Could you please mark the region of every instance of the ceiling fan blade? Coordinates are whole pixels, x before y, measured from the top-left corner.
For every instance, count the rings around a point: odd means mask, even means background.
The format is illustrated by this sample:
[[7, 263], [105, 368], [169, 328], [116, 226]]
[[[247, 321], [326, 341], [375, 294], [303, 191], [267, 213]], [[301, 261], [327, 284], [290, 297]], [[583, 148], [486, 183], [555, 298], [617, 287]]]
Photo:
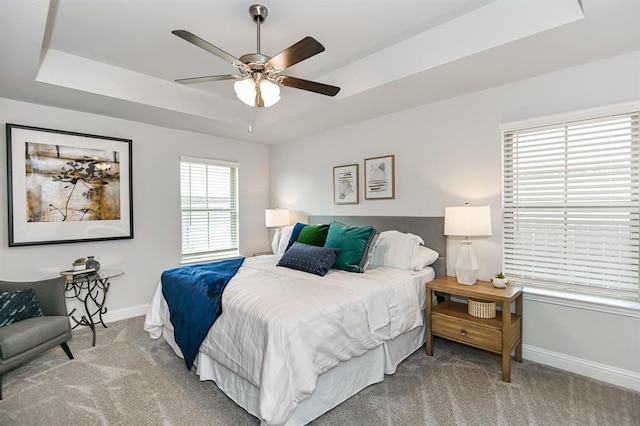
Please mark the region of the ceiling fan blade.
[[329, 96], [334, 96], [340, 91], [340, 87], [333, 86], [325, 84], [293, 77], [287, 76], [279, 76], [277, 79], [278, 82], [285, 86], [300, 89], [317, 93]]
[[243, 62], [222, 50], [188, 31], [184, 30], [173, 30], [172, 33], [188, 42], [189, 42], [200, 48], [205, 50], [234, 65], [238, 67], [244, 66]]
[[323, 45], [312, 37], [308, 36], [279, 53], [269, 60], [267, 64], [277, 70], [282, 71], [300, 62], [324, 51], [325, 49]]
[[186, 84], [200, 83], [213, 81], [230, 80], [237, 79], [241, 77], [236, 75], [216, 75], [212, 76], [206, 76], [190, 78], [176, 79], [175, 82]]

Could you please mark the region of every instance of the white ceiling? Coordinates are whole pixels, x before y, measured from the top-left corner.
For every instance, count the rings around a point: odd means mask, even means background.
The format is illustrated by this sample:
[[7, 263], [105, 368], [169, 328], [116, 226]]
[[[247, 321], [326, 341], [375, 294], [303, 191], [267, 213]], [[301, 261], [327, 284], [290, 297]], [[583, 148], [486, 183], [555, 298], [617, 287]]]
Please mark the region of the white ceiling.
[[[235, 67], [171, 34], [174, 29], [188, 30], [236, 57], [256, 51], [256, 27], [248, 13], [249, 2], [234, 0], [0, 0], [0, 97], [15, 99], [250, 141], [275, 143], [447, 98], [640, 49], [640, 0], [316, 0], [264, 0], [270, 14], [261, 28], [261, 51], [271, 57], [309, 34], [325, 45], [326, 51], [288, 69], [284, 74], [342, 87], [336, 98], [284, 87], [281, 101], [271, 108], [248, 108], [234, 96], [232, 80], [186, 85], [173, 82], [179, 78], [235, 73]], [[254, 122], [252, 134], [247, 132], [250, 119]]]

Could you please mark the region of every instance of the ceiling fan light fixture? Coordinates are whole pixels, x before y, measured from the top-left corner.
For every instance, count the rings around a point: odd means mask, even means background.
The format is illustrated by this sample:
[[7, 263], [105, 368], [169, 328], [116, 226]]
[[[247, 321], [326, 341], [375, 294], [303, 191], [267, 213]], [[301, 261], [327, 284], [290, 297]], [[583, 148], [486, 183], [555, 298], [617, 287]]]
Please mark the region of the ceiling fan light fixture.
[[[256, 83], [251, 77], [239, 80], [234, 83], [234, 91], [239, 99], [248, 106], [255, 107], [256, 91]], [[263, 99], [264, 107], [269, 107], [277, 103], [281, 99], [279, 86], [267, 80], [261, 80], [259, 84], [262, 98]]]
[[238, 98], [244, 103], [249, 106], [255, 106], [256, 88], [254, 81], [250, 78], [247, 78], [236, 81], [234, 84], [234, 90]]
[[260, 83], [260, 87], [261, 93], [265, 107], [269, 107], [277, 103], [281, 99], [280, 94], [280, 89], [278, 85], [270, 81], [266, 80], [262, 80]]

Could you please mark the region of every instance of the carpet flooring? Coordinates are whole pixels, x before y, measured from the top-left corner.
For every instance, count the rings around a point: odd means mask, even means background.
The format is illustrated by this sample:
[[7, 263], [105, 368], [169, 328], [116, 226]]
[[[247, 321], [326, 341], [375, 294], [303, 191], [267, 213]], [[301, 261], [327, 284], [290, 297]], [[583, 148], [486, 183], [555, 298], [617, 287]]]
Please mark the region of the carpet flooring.
[[[3, 381], [4, 400], [0, 401], [0, 425], [258, 425], [259, 421], [234, 403], [210, 381], [200, 382], [194, 372], [187, 371], [183, 362], [162, 339], [153, 340], [143, 330], [143, 316], [109, 324], [107, 330], [99, 326], [96, 347], [91, 347], [91, 334], [88, 329], [76, 330], [69, 345], [76, 359], [70, 361], [58, 346], [35, 360], [5, 375]], [[433, 358], [427, 356], [422, 348], [400, 364], [396, 373], [367, 388], [311, 423], [315, 426], [343, 425], [640, 425], [640, 393], [625, 389], [528, 361], [512, 364], [512, 383], [502, 382], [499, 356], [442, 339], [435, 339]]]

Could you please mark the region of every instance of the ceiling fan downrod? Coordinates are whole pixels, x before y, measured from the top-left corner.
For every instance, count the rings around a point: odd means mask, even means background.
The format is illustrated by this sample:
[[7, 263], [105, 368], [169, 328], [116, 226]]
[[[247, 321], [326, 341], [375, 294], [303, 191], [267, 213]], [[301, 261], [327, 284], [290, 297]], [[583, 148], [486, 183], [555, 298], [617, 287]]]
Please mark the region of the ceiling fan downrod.
[[241, 56], [239, 59], [249, 67], [251, 71], [260, 70], [264, 69], [264, 65], [272, 58], [261, 53], [261, 24], [265, 22], [268, 15], [268, 10], [266, 6], [259, 4], [254, 4], [249, 7], [249, 13], [252, 19], [257, 24], [257, 48], [255, 53], [249, 53]]
[[261, 38], [260, 33], [261, 25], [266, 19], [268, 15], [268, 10], [266, 6], [259, 4], [254, 4], [249, 7], [249, 11], [250, 15], [257, 26], [257, 53], [260, 54], [261, 52]]

